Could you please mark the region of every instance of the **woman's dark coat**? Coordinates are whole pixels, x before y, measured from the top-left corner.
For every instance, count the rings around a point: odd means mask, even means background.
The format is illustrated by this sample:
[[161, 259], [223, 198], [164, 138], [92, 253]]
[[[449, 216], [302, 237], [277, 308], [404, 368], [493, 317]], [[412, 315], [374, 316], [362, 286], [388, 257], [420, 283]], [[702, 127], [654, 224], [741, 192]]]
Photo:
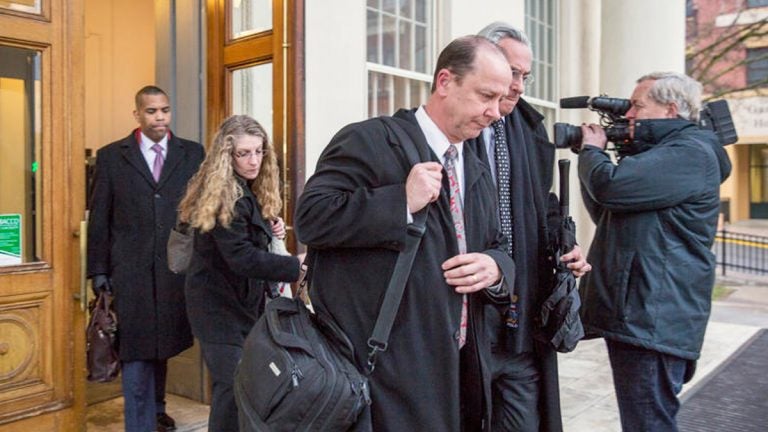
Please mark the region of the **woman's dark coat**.
[[[550, 221], [552, 213], [558, 214], [559, 206], [556, 197], [550, 193], [553, 181], [555, 147], [550, 141], [543, 122], [544, 117], [524, 100], [520, 98], [513, 112], [506, 116], [505, 129], [510, 160], [510, 190], [514, 235], [513, 257], [516, 267], [514, 283], [518, 314], [518, 328], [507, 328], [503, 322], [491, 326], [490, 331], [502, 332], [500, 336], [492, 335], [491, 340], [499, 340], [503, 347], [492, 347], [492, 349], [503, 349], [512, 354], [534, 352], [537, 358], [541, 381], [539, 407], [541, 431], [562, 431], [557, 358], [556, 352], [548, 345], [534, 338], [538, 330], [537, 317], [552, 288], [553, 263], [550, 255], [554, 249], [552, 233], [560, 219]], [[483, 136], [469, 142], [486, 165], [489, 160]]]
[[[320, 157], [315, 174], [309, 179], [297, 208], [296, 227], [299, 239], [311, 248], [311, 297], [316, 310], [328, 314], [351, 338], [359, 366], [366, 364], [367, 344], [398, 254], [404, 245], [406, 236], [406, 200], [405, 183], [410, 167], [397, 139], [388, 135], [381, 120], [372, 119], [345, 127], [332, 140]], [[379, 355], [371, 386], [373, 430], [386, 431], [460, 431], [460, 386], [459, 351], [456, 338], [461, 308], [461, 296], [445, 283], [440, 264], [459, 253], [449, 207], [447, 176], [443, 170], [443, 190], [438, 201], [431, 206], [425, 235], [418, 251], [391, 334], [388, 350]], [[485, 252], [496, 261], [508, 279], [514, 272], [511, 260], [503, 250], [505, 240], [498, 229], [492, 179], [475, 154], [464, 148], [465, 190], [464, 212], [468, 252]], [[491, 398], [486, 354], [490, 352], [485, 338], [478, 336], [477, 322], [481, 322], [487, 295], [483, 291], [470, 295], [470, 341], [464, 349], [479, 366], [468, 371], [475, 379], [463, 395]], [[439, 160], [429, 148], [412, 111], [400, 111], [394, 116], [414, 141], [424, 160]], [[490, 423], [490, 403], [470, 413]]]
[[299, 275], [299, 261], [296, 257], [277, 255], [268, 252], [268, 246], [272, 239], [271, 224], [262, 217], [260, 207], [249, 186], [239, 178], [244, 194], [236, 203], [231, 225], [227, 228], [217, 223], [213, 230], [203, 233], [195, 232], [194, 253], [187, 273], [186, 286], [187, 310], [194, 335], [201, 341], [242, 346], [246, 336], [258, 319], [269, 281], [282, 281], [291, 282], [297, 280]]
[[184, 292], [184, 276], [174, 274], [168, 269], [166, 248], [169, 234], [176, 221], [178, 204], [185, 191], [188, 180], [195, 174], [204, 157], [204, 150], [200, 144], [173, 136], [169, 139], [167, 155], [159, 182], [155, 182], [148, 165], [142, 154], [134, 133], [123, 139], [108, 145], [98, 151], [90, 208], [88, 244], [88, 276], [102, 274], [110, 276], [117, 309], [121, 360], [128, 361], [170, 358], [192, 345], [192, 337], [186, 315]]

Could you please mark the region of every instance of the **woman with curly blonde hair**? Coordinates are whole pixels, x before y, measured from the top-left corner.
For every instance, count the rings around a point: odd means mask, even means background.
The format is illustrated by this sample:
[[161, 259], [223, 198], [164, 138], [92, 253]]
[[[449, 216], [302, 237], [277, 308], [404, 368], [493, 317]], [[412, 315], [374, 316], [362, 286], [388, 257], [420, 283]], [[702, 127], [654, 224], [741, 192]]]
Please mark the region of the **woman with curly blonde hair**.
[[213, 390], [209, 426], [210, 431], [238, 431], [238, 417], [233, 391], [234, 372], [241, 355], [244, 341], [263, 309], [263, 304], [273, 282], [298, 280], [302, 258], [269, 253], [269, 244], [285, 236], [285, 225], [278, 215], [282, 205], [279, 188], [277, 160], [264, 129], [257, 121], [247, 115], [235, 115], [225, 120], [220, 127], [197, 174], [191, 180], [179, 207], [180, 219], [194, 229], [194, 252], [187, 274], [185, 290], [188, 315], [193, 333], [199, 339], [204, 359], [212, 376]]

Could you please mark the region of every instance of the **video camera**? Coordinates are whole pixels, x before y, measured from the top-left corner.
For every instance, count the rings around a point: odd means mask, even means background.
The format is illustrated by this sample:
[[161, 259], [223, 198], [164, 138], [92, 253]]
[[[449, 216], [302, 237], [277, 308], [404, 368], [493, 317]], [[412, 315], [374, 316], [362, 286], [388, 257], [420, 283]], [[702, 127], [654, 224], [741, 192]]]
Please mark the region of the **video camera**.
[[[595, 97], [583, 96], [560, 99], [560, 107], [566, 109], [587, 108], [600, 114], [600, 126], [604, 128], [608, 142], [614, 143], [614, 149], [621, 157], [629, 153], [628, 148], [631, 144], [631, 138], [629, 132], [629, 120], [624, 116], [631, 107], [631, 100], [601, 96]], [[699, 126], [714, 132], [723, 146], [737, 142], [738, 138], [728, 105], [726, 100], [718, 100], [704, 104], [700, 112]], [[554, 139], [556, 148], [571, 148], [573, 152], [578, 153], [582, 142], [582, 132], [580, 127], [563, 123], [554, 123]]]

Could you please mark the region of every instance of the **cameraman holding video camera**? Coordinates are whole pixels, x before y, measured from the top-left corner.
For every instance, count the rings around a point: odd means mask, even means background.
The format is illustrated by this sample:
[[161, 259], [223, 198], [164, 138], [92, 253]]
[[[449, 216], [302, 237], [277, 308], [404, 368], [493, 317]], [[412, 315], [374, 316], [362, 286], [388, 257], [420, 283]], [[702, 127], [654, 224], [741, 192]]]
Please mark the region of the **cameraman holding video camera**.
[[665, 72], [646, 75], [638, 79], [627, 114], [630, 141], [622, 146], [623, 156], [616, 165], [605, 151], [607, 139], [604, 129], [595, 124], [581, 126], [582, 137], [578, 170], [584, 202], [597, 228], [588, 258], [594, 269], [581, 280], [582, 318], [587, 337], [602, 337], [606, 339], [623, 431], [677, 431], [676, 417], [680, 404], [677, 398], [683, 384], [692, 377], [699, 356], [710, 311], [715, 271], [715, 257], [711, 250], [716, 232], [720, 201], [719, 186], [730, 175], [731, 163], [716, 135], [698, 125], [702, 87], [698, 82], [683, 74]]

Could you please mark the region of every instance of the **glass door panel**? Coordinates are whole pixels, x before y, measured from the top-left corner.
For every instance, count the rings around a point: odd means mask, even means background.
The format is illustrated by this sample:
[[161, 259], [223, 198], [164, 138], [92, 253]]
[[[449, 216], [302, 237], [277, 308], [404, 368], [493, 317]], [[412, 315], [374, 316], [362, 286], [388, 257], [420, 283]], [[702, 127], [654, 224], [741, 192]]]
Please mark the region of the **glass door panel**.
[[17, 265], [41, 260], [42, 243], [41, 238], [41, 182], [39, 176], [41, 144], [40, 120], [41, 116], [40, 51], [0, 45], [0, 130], [0, 266]]
[[235, 39], [272, 29], [272, 0], [231, 0], [230, 5], [231, 29], [231, 38]]
[[274, 140], [273, 129], [273, 63], [265, 63], [236, 70], [232, 72], [232, 90], [231, 97], [232, 103], [231, 114], [246, 114], [254, 118], [265, 128], [270, 140]]

